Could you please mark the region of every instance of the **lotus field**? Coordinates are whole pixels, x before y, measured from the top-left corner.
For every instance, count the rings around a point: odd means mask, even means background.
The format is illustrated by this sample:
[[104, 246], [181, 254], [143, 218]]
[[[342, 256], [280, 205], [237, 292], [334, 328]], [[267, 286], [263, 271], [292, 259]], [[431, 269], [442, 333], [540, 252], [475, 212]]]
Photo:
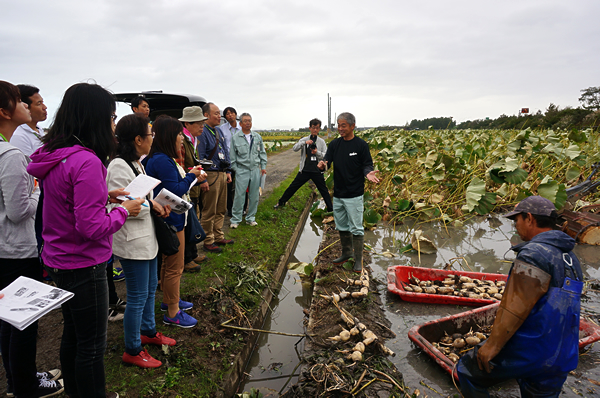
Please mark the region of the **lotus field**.
[[367, 183], [365, 221], [366, 226], [376, 223], [380, 219], [398, 221], [408, 215], [426, 220], [439, 220], [450, 222], [475, 214], [486, 215], [499, 206], [513, 205], [525, 197], [537, 194], [550, 199], [559, 210], [564, 207], [567, 198], [566, 188], [576, 184], [588, 175], [590, 166], [599, 159], [600, 139], [596, 131], [589, 129], [581, 131], [549, 130], [430, 130], [419, 131], [383, 131], [367, 130], [358, 134], [369, 143], [376, 168], [382, 181], [376, 185]]

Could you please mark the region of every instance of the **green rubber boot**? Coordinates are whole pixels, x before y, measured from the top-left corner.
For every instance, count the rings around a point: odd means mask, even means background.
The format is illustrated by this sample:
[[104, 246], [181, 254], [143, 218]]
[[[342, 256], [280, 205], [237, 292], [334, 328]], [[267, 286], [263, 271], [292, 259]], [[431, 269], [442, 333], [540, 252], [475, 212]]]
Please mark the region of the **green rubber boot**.
[[364, 235], [353, 235], [352, 239], [354, 255], [354, 264], [353, 271], [358, 273], [362, 273], [363, 263], [363, 259], [364, 239]]
[[342, 264], [351, 258], [353, 253], [352, 244], [352, 239], [353, 235], [348, 231], [339, 231], [341, 245], [342, 247], [342, 253], [340, 257], [333, 260], [333, 263], [337, 265]]

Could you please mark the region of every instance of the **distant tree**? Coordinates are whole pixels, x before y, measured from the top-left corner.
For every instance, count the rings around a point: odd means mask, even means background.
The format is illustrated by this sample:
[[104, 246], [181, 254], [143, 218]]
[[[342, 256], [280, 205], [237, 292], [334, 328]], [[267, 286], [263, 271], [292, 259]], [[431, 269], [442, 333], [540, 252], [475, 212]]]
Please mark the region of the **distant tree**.
[[579, 99], [580, 103], [581, 103], [583, 108], [594, 111], [600, 110], [600, 86], [598, 87], [589, 87], [586, 89], [580, 90], [582, 94]]

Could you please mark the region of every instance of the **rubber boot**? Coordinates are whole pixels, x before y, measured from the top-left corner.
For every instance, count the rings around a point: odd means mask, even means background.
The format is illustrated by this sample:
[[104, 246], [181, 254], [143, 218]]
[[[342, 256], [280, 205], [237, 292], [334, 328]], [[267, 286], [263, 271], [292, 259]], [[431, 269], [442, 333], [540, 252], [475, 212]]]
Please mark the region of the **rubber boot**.
[[481, 366], [489, 373], [491, 369], [488, 362], [496, 356], [524, 322], [537, 302], [548, 290], [551, 279], [550, 275], [540, 269], [520, 260], [515, 260], [514, 265], [507, 283], [492, 329], [491, 335], [477, 353], [477, 359]]
[[353, 244], [354, 258], [354, 264], [353, 271], [358, 273], [362, 273], [363, 263], [363, 259], [364, 239], [364, 235], [353, 235], [352, 240]]
[[333, 263], [337, 265], [342, 264], [348, 260], [352, 257], [352, 236], [351, 232], [347, 231], [339, 231], [341, 245], [342, 247], [342, 253], [340, 257], [333, 260]]

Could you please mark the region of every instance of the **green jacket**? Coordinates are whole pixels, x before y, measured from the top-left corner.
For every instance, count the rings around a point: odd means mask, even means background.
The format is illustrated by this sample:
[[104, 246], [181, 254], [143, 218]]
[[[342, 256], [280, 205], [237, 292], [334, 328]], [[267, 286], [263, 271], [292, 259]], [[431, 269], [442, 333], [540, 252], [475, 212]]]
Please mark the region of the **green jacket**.
[[251, 131], [252, 140], [252, 149], [241, 130], [233, 135], [231, 143], [230, 155], [231, 167], [236, 173], [242, 172], [247, 170], [266, 169], [267, 160], [267, 156], [262, 137], [257, 133]]
[[[185, 171], [188, 172], [188, 169], [193, 167], [199, 164], [198, 159], [197, 161], [195, 150], [191, 142], [187, 136], [185, 136], [183, 146], [185, 151], [184, 164]], [[200, 184], [196, 184], [190, 191], [189, 194], [190, 198], [198, 198], [200, 195]]]

